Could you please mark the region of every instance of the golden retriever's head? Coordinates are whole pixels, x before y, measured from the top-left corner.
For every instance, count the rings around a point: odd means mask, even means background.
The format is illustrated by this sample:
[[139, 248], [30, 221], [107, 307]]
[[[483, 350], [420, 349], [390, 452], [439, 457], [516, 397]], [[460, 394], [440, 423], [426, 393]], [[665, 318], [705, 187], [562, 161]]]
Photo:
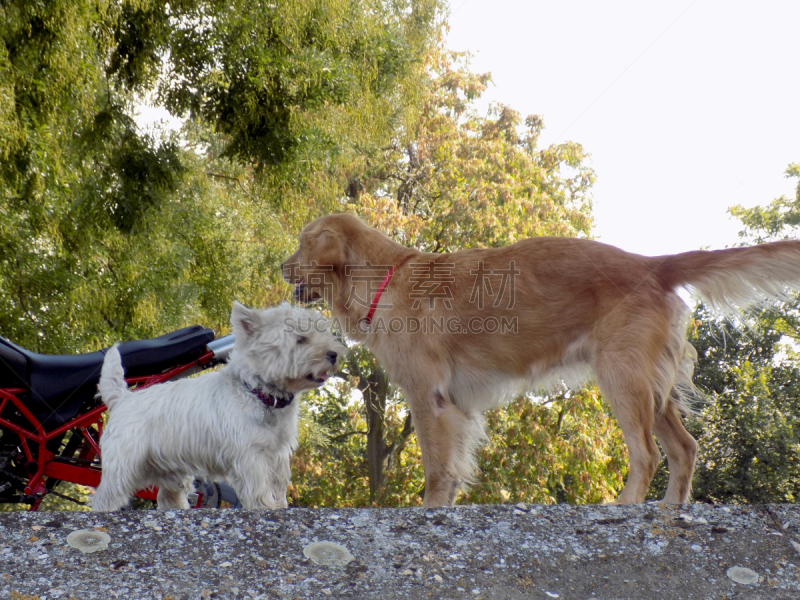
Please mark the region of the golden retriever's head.
[[334, 288], [340, 284], [345, 275], [346, 266], [355, 260], [350, 242], [359, 232], [370, 229], [352, 214], [334, 214], [319, 218], [307, 225], [299, 235], [297, 249], [282, 265], [283, 278], [295, 287], [295, 298], [302, 302], [312, 302], [322, 298], [330, 303], [335, 292]]

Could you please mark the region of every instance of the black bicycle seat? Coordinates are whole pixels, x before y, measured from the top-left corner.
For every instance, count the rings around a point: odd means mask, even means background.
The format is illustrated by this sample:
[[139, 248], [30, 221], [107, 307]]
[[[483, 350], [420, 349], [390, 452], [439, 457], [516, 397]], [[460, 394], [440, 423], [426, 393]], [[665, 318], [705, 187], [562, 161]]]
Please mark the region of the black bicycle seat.
[[[0, 337], [0, 388], [24, 388], [30, 391], [25, 404], [47, 431], [67, 422], [75, 417], [86, 399], [94, 399], [106, 349], [87, 354], [67, 355], [47, 355], [30, 352]], [[156, 374], [169, 368], [198, 358], [206, 349], [206, 345], [214, 339], [214, 332], [196, 324], [156, 338], [124, 342], [118, 345], [126, 377]]]

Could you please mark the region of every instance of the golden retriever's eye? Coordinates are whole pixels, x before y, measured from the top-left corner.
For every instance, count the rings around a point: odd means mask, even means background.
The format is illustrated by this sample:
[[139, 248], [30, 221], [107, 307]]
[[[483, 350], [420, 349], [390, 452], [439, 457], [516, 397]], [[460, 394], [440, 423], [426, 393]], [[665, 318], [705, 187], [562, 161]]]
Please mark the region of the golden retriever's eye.
[[308, 342], [308, 338], [304, 336], [299, 336], [297, 340], [297, 344], [305, 344]]

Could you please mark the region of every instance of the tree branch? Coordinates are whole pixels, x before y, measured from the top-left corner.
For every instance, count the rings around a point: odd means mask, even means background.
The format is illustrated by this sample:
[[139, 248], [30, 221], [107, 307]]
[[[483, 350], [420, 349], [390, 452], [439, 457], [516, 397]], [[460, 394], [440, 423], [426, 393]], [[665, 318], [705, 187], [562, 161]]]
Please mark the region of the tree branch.
[[242, 191], [249, 199], [253, 200], [252, 196], [246, 189], [238, 178], [220, 173], [206, 172], [207, 176], [217, 178], [224, 179], [236, 182]]
[[355, 435], [368, 435], [368, 432], [364, 431], [350, 431], [352, 432], [347, 432], [334, 437], [330, 438], [330, 441], [333, 442], [341, 441]]
[[399, 440], [387, 446], [384, 450], [384, 458], [387, 462], [386, 471], [388, 472], [393, 466], [399, 453], [404, 449], [411, 434], [413, 433], [414, 429], [410, 412], [406, 417], [403, 428], [401, 431]]

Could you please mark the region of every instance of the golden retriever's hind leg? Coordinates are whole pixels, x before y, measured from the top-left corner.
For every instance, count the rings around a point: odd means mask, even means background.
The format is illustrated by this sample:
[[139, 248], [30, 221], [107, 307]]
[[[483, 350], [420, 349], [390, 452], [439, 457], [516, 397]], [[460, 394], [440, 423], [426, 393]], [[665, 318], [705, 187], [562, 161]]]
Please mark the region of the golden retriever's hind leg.
[[630, 363], [623, 361], [612, 365], [602, 363], [596, 367], [599, 386], [611, 406], [624, 436], [629, 456], [629, 467], [628, 478], [624, 488], [616, 500], [616, 504], [631, 504], [642, 503], [660, 461], [661, 456], [653, 436], [654, 412], [654, 402], [652, 388], [649, 381], [640, 374], [646, 370], [633, 368]]
[[[662, 502], [670, 504], [684, 504], [689, 502], [692, 478], [694, 471], [697, 449], [697, 443], [685, 428], [675, 403], [669, 402], [663, 415], [657, 415], [655, 422], [655, 433], [667, 456], [669, 469], [669, 484]], [[673, 390], [672, 394], [677, 393]]]
[[427, 507], [449, 506], [454, 504], [458, 490], [464, 484], [472, 480], [475, 471], [474, 450], [485, 438], [482, 416], [478, 415], [469, 415], [461, 411], [438, 389], [434, 388], [416, 402], [411, 397], [412, 416], [420, 445], [425, 475], [425, 493], [423, 505]]

